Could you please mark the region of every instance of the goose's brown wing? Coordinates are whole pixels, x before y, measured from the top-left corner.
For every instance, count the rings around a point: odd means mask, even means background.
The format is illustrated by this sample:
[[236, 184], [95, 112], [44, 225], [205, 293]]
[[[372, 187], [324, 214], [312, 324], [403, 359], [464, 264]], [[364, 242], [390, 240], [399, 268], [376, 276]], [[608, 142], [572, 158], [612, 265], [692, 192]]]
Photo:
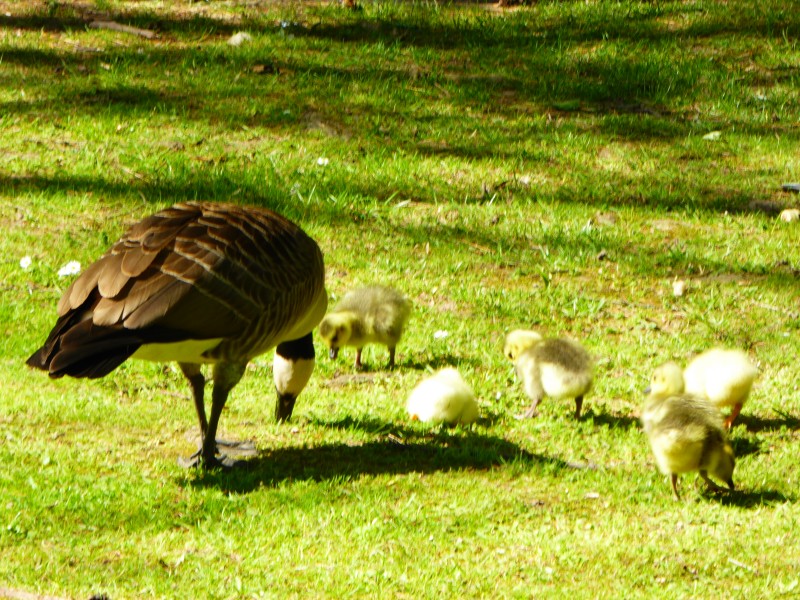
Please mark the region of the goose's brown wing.
[[58, 306], [59, 319], [45, 344], [28, 360], [29, 365], [48, 370], [52, 376], [100, 377], [108, 373], [144, 345], [192, 340], [222, 339], [220, 345], [211, 352], [208, 359], [252, 357], [281, 341], [280, 337], [324, 292], [324, 266], [318, 245], [294, 224], [274, 212], [264, 209], [212, 203], [181, 203], [134, 224], [112, 248], [78, 277], [64, 294]]

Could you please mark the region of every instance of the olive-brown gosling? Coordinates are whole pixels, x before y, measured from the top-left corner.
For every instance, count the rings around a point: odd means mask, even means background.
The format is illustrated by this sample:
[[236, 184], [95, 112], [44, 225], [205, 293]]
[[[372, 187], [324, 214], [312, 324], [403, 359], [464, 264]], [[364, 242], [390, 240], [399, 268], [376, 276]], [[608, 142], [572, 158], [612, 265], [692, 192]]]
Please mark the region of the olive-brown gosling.
[[545, 395], [556, 399], [575, 398], [575, 419], [580, 418], [584, 397], [591, 387], [593, 378], [593, 361], [584, 348], [576, 342], [561, 338], [544, 339], [537, 332], [522, 330], [514, 330], [507, 335], [504, 348], [504, 354], [513, 361], [518, 378], [522, 381], [523, 388], [531, 401], [531, 406], [520, 418], [531, 418], [537, 416], [537, 407]]
[[658, 367], [652, 376], [641, 420], [660, 471], [670, 476], [675, 499], [680, 500], [677, 484], [679, 474], [697, 470], [710, 489], [717, 491], [722, 490], [709, 478], [708, 473], [727, 484], [729, 489], [735, 489], [732, 477], [735, 463], [733, 450], [727, 439], [720, 414], [713, 405], [701, 398], [690, 394], [683, 393], [683, 375], [679, 366], [671, 362]]
[[356, 347], [355, 367], [359, 370], [362, 366], [361, 355], [364, 346], [371, 343], [379, 343], [387, 346], [389, 354], [388, 368], [393, 368], [395, 364], [395, 351], [411, 310], [410, 302], [396, 290], [388, 287], [375, 285], [348, 292], [329, 314], [325, 316], [319, 326], [319, 335], [330, 348], [330, 358], [335, 359], [338, 355], [339, 349], [345, 346]]
[[683, 372], [685, 391], [707, 399], [719, 409], [730, 407], [731, 411], [724, 422], [725, 429], [730, 429], [738, 416], [750, 392], [758, 371], [745, 352], [740, 350], [715, 348], [701, 354], [692, 360]]
[[406, 408], [408, 413], [412, 420], [418, 420], [423, 422], [442, 423], [452, 426], [459, 424], [471, 424], [479, 418], [479, 407], [473, 391], [455, 368], [445, 368], [420, 382], [411, 393], [407, 401]]

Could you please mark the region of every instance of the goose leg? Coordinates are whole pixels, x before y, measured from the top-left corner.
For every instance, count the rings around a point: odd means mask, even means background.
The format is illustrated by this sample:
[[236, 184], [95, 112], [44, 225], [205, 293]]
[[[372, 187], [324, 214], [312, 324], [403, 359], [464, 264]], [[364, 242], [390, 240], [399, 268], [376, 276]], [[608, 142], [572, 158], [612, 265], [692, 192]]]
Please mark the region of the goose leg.
[[393, 369], [395, 365], [395, 352], [396, 348], [394, 347], [388, 347], [389, 355], [388, 369]]
[[[228, 363], [224, 362], [215, 364], [213, 373], [214, 387], [212, 393], [212, 405], [206, 428], [203, 433], [200, 450], [189, 458], [181, 461], [182, 466], [188, 467], [199, 466], [204, 468], [223, 467], [229, 468], [235, 466], [237, 461], [223, 454], [218, 456], [216, 434], [220, 418], [230, 391], [240, 380], [244, 372], [246, 363]], [[237, 443], [225, 443], [219, 445], [227, 445], [233, 448], [237, 447]], [[200, 418], [202, 425], [204, 415]], [[247, 446], [243, 445], [243, 449]]]
[[[202, 449], [202, 444], [208, 429], [208, 423], [204, 403], [204, 395], [205, 379], [201, 370], [201, 365], [194, 363], [179, 363], [182, 372], [189, 382], [192, 389], [193, 398], [199, 423], [201, 444], [193, 455], [187, 459], [180, 459], [179, 463], [187, 467], [197, 466]], [[234, 453], [245, 456], [252, 456], [256, 454], [255, 447], [251, 441], [241, 442], [235, 442], [217, 439], [216, 443], [217, 447], [223, 447]]]
[[355, 368], [360, 370], [363, 366], [361, 360], [362, 348], [357, 348], [356, 352], [355, 367]]
[[195, 363], [179, 363], [179, 367], [191, 386], [194, 403], [199, 421], [201, 437], [204, 437], [208, 427], [204, 404], [204, 394], [205, 378], [202, 373], [200, 365]]

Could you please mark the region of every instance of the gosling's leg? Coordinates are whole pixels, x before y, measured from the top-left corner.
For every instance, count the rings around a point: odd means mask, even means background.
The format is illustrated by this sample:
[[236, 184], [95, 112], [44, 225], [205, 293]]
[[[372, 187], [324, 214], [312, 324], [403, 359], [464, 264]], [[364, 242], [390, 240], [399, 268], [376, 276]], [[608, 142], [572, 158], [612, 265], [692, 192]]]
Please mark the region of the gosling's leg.
[[673, 490], [674, 498], [676, 501], [680, 501], [680, 496], [678, 490], [677, 484], [678, 480], [678, 475], [672, 472], [671, 477], [671, 485]]
[[362, 353], [362, 349], [364, 348], [357, 348], [356, 351], [355, 365], [355, 369], [359, 370], [362, 369], [363, 365], [361, 359]]
[[395, 366], [395, 353], [396, 347], [390, 347], [388, 349], [389, 353], [389, 357], [388, 368], [392, 370]]
[[525, 413], [518, 418], [522, 419], [533, 418], [539, 415], [537, 409], [538, 405], [541, 400], [541, 397], [537, 397], [533, 399], [533, 400], [531, 405]]
[[742, 409], [743, 403], [736, 403], [733, 407], [729, 416], [725, 420], [724, 425], [726, 429], [730, 430], [732, 427], [734, 422], [740, 413]]
[[576, 406], [575, 415], [576, 420], [579, 420], [581, 415], [581, 411], [583, 402], [583, 396], [579, 396], [575, 398], [575, 402]]

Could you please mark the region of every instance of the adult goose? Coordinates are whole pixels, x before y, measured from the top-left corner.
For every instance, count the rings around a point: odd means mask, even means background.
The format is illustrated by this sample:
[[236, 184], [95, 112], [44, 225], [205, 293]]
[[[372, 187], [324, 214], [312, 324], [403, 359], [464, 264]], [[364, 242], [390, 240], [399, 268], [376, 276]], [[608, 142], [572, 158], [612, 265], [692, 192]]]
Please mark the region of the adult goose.
[[[44, 345], [27, 360], [28, 365], [47, 371], [51, 377], [103, 378], [129, 358], [177, 362], [191, 387], [201, 432], [201, 448], [182, 465], [229, 466], [236, 462], [219, 452], [216, 437], [219, 420], [231, 389], [238, 383], [251, 359], [275, 347], [274, 377], [277, 393], [276, 418], [280, 421], [290, 418], [297, 397], [308, 381], [314, 366], [312, 332], [327, 310], [323, 257], [318, 245], [295, 224], [269, 209], [208, 202], [183, 202], [135, 223], [102, 257], [86, 269], [68, 288], [58, 304], [58, 319]], [[205, 412], [203, 363], [212, 365], [213, 388], [210, 415]]]

